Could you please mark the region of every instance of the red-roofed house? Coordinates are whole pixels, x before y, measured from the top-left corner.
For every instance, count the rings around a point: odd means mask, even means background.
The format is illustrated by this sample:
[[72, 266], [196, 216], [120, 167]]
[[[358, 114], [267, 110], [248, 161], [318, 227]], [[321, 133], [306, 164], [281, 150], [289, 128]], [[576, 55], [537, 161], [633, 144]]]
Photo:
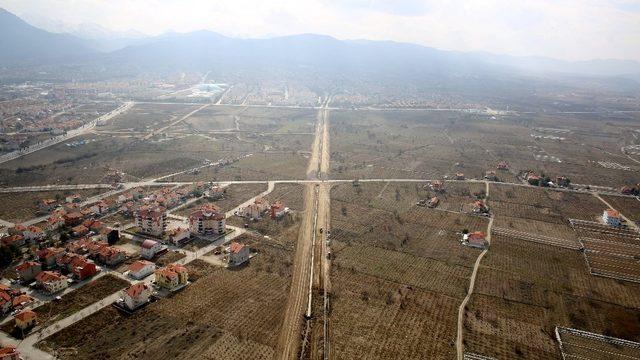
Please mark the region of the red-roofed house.
[[136, 210], [134, 215], [135, 217], [135, 223], [142, 233], [160, 237], [164, 234], [166, 228], [167, 222], [166, 209], [161, 206], [153, 206], [155, 205], [147, 206], [145, 205]]
[[14, 246], [19, 247], [24, 246], [26, 242], [24, 236], [20, 235], [10, 235], [2, 238], [0, 241], [3, 245], [8, 246]]
[[279, 219], [283, 217], [288, 211], [288, 208], [285, 207], [284, 203], [278, 200], [270, 206], [270, 210], [271, 218], [274, 219]]
[[41, 271], [36, 277], [37, 284], [46, 291], [51, 294], [61, 291], [68, 287], [67, 277], [64, 276], [57, 272], [49, 271]]
[[236, 266], [240, 265], [245, 262], [249, 259], [250, 251], [249, 247], [241, 243], [235, 242], [231, 242], [229, 249], [228, 262], [228, 266]]
[[28, 226], [26, 231], [24, 231], [24, 236], [26, 240], [31, 241], [40, 241], [44, 239], [46, 234], [45, 234], [44, 230], [36, 226], [32, 225]]
[[50, 267], [55, 266], [57, 259], [64, 255], [65, 250], [61, 248], [50, 247], [38, 251], [37, 254], [38, 258], [45, 266]]
[[184, 266], [177, 264], [170, 264], [163, 268], [156, 270], [155, 275], [155, 282], [160, 286], [169, 289], [174, 289], [179, 286], [187, 284], [188, 278], [188, 272]]
[[27, 329], [36, 325], [37, 321], [37, 316], [35, 312], [30, 310], [26, 310], [19, 313], [15, 316], [15, 323], [16, 327], [22, 330]]
[[219, 208], [212, 204], [207, 204], [202, 206], [199, 210], [192, 212], [189, 216], [189, 227], [192, 234], [210, 235], [214, 234], [218, 235], [226, 233], [226, 219], [225, 215]]
[[148, 302], [149, 298], [152, 293], [151, 287], [144, 283], [139, 283], [132, 285], [123, 291], [123, 300], [126, 307], [130, 310], [134, 310]]
[[38, 203], [39, 211], [40, 213], [45, 214], [49, 212], [55, 208], [57, 204], [56, 200], [52, 199], [43, 199]]
[[73, 237], [81, 237], [85, 235], [89, 232], [89, 229], [83, 225], [77, 225], [71, 229]]
[[20, 352], [17, 349], [17, 348], [11, 345], [9, 345], [0, 348], [0, 360], [21, 360]]
[[0, 291], [0, 310], [3, 314], [9, 312], [12, 308], [12, 299], [10, 295], [6, 292], [4, 291]]
[[10, 235], [20, 235], [24, 236], [24, 232], [27, 230], [26, 226], [19, 224], [14, 224], [16, 225], [8, 229], [9, 236]]
[[13, 308], [16, 309], [22, 308], [32, 303], [34, 299], [24, 293], [13, 298], [12, 301]]
[[489, 243], [486, 240], [486, 233], [479, 231], [474, 232], [463, 235], [463, 244], [469, 246], [477, 248], [485, 249]]
[[124, 261], [126, 257], [126, 253], [122, 250], [114, 247], [108, 246], [104, 246], [106, 247], [101, 247], [98, 251], [96, 255], [97, 259], [101, 262], [108, 265], [116, 265]]
[[602, 219], [604, 223], [610, 226], [620, 226], [622, 221], [622, 218], [619, 212], [612, 209], [608, 209], [603, 211]]
[[31, 261], [27, 261], [15, 267], [22, 281], [27, 282], [32, 281], [42, 270], [41, 264], [37, 262]]
[[186, 228], [179, 227], [177, 228], [171, 229], [167, 231], [167, 236], [170, 242], [171, 242], [175, 245], [179, 245], [189, 240], [191, 235], [190, 231]]

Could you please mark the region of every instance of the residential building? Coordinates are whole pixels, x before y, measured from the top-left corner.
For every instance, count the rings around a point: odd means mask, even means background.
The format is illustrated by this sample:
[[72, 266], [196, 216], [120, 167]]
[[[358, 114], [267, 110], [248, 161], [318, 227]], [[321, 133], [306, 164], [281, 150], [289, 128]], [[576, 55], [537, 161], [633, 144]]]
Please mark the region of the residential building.
[[253, 203], [248, 205], [241, 210], [239, 214], [241, 216], [250, 219], [259, 219], [263, 216], [261, 215], [270, 208], [269, 203], [264, 199], [259, 197], [255, 199]]
[[171, 264], [155, 271], [155, 282], [161, 287], [168, 289], [174, 289], [182, 285], [186, 285], [188, 281], [188, 273], [185, 267], [181, 265], [177, 264]]
[[140, 256], [145, 259], [151, 259], [167, 248], [160, 243], [156, 241], [147, 239], [142, 242], [141, 247]]
[[615, 210], [611, 209], [608, 209], [603, 211], [602, 219], [604, 223], [610, 226], [620, 226], [622, 222], [622, 218], [619, 212]]
[[50, 247], [37, 251], [37, 256], [40, 262], [48, 268], [53, 267], [58, 259], [59, 258], [64, 255], [65, 251], [66, 250], [62, 248]]
[[5, 291], [0, 291], [0, 311], [2, 314], [6, 314], [8, 312], [12, 309], [12, 299], [10, 295]]
[[42, 271], [36, 276], [36, 280], [39, 287], [40, 287], [50, 294], [56, 293], [63, 290], [68, 287], [68, 282], [66, 277], [57, 272], [49, 271]]
[[68, 203], [79, 203], [83, 200], [82, 199], [81, 195], [77, 194], [73, 194], [66, 197], [65, 200]]
[[34, 241], [40, 241], [44, 239], [46, 235], [46, 234], [43, 229], [40, 228], [34, 225], [31, 225], [27, 227], [27, 228], [23, 233], [25, 240], [33, 242]]
[[110, 246], [101, 246], [96, 252], [95, 256], [98, 260], [100, 262], [111, 266], [119, 264], [123, 262], [126, 258], [126, 254], [123, 250]]
[[455, 176], [455, 180], [465, 180], [465, 176], [464, 173], [460, 172], [457, 172]]
[[17, 349], [17, 348], [11, 345], [9, 345], [0, 348], [0, 360], [20, 360], [22, 359], [20, 353]]
[[42, 270], [41, 264], [37, 262], [31, 261], [27, 261], [15, 267], [20, 277], [23, 282], [29, 282], [33, 280]]
[[199, 210], [192, 212], [189, 216], [189, 229], [192, 234], [207, 235], [218, 235], [226, 233], [226, 216], [218, 207], [212, 204], [207, 204], [202, 206]]
[[439, 198], [437, 197], [433, 197], [427, 202], [427, 206], [430, 208], [434, 208], [438, 206], [439, 202]]
[[277, 201], [271, 205], [270, 208], [270, 214], [272, 219], [281, 219], [289, 210], [281, 201]]
[[134, 310], [147, 303], [152, 292], [152, 288], [144, 283], [138, 283], [133, 285], [132, 285], [123, 291], [123, 301], [126, 307], [130, 310]]
[[429, 185], [430, 189], [437, 192], [443, 192], [445, 191], [445, 187], [443, 182], [439, 180], [434, 180], [436, 181], [432, 181]]
[[479, 231], [469, 233], [463, 235], [463, 244], [472, 247], [484, 249], [488, 246], [488, 242], [486, 240], [486, 233]]
[[14, 319], [15, 321], [15, 325], [18, 329], [25, 330], [30, 328], [36, 325], [37, 321], [37, 316], [35, 312], [31, 310], [24, 310], [16, 315]]
[[150, 261], [142, 260], [138, 260], [131, 264], [128, 268], [128, 275], [135, 279], [140, 279], [144, 278], [153, 273], [156, 269], [156, 265]]
[[487, 171], [485, 174], [484, 178], [487, 180], [496, 182], [500, 181], [495, 171]]
[[473, 207], [473, 213], [480, 214], [487, 214], [489, 211], [489, 209], [483, 201], [479, 200], [478, 200], [474, 202]]
[[39, 211], [41, 214], [45, 214], [49, 212], [54, 209], [57, 205], [57, 204], [56, 200], [52, 199], [42, 199], [38, 204]]
[[22, 294], [17, 296], [12, 299], [12, 304], [14, 309], [20, 309], [25, 307], [33, 302], [33, 298], [25, 294]]
[[555, 180], [557, 180], [556, 183], [559, 187], [569, 187], [570, 185], [570, 179], [564, 176], [560, 176]]
[[191, 234], [189, 229], [187, 228], [178, 227], [178, 228], [171, 229], [167, 231], [167, 239], [172, 243], [175, 245], [179, 245], [184, 243], [190, 240]]
[[9, 235], [1, 238], [0, 241], [3, 245], [8, 246], [13, 246], [20, 247], [25, 245], [26, 243], [25, 239], [23, 235]]
[[77, 225], [71, 229], [72, 235], [75, 237], [81, 237], [86, 235], [89, 231], [89, 229], [83, 225]]
[[160, 237], [165, 233], [167, 220], [166, 213], [166, 208], [156, 205], [143, 205], [135, 211], [135, 223], [141, 232], [154, 236]]
[[236, 242], [231, 242], [229, 249], [228, 262], [228, 266], [236, 266], [240, 265], [245, 262], [249, 259], [250, 251], [249, 247], [244, 244]]

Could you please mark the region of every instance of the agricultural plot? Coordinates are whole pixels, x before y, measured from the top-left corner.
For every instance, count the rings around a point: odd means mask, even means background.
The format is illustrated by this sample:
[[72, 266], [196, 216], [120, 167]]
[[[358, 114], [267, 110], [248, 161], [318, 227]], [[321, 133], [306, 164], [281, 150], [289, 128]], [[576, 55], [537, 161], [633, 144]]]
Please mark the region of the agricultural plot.
[[554, 359], [561, 356], [554, 335], [556, 326], [573, 327], [635, 341], [640, 340], [640, 288], [638, 284], [591, 276], [582, 254], [577, 250], [523, 240], [509, 234], [494, 232], [490, 250], [483, 260], [478, 272], [475, 289], [465, 315], [464, 331], [465, 351], [499, 359], [525, 358], [530, 359]]
[[199, 181], [222, 181], [226, 180], [245, 181], [259, 181], [293, 179], [306, 179], [306, 173], [305, 172], [307, 159], [301, 155], [293, 153], [257, 152], [232, 164], [221, 167], [209, 167], [203, 168], [195, 172], [190, 172], [184, 173], [164, 179], [166, 181], [184, 181], [188, 182]]
[[202, 105], [162, 104], [137, 104], [127, 112], [112, 119], [105, 125], [98, 128], [99, 131], [109, 131], [124, 132], [125, 135], [131, 135], [131, 132], [136, 132], [145, 133], [150, 131], [167, 125], [201, 106]]
[[168, 137], [157, 141], [145, 141], [115, 136], [85, 135], [81, 139], [94, 140], [78, 147], [69, 147], [62, 143], [48, 148], [46, 152], [34, 153], [0, 165], [0, 176], [7, 185], [27, 185], [81, 183], [100, 183], [111, 168], [125, 173], [132, 180], [170, 174], [202, 165], [208, 160], [233, 159], [257, 151], [257, 147], [242, 144], [220, 137], [214, 141], [197, 135], [187, 135], [177, 138]]
[[560, 345], [563, 359], [607, 360], [640, 359], [640, 343], [603, 335], [582, 331], [575, 329], [558, 327], [556, 330], [556, 337]]
[[595, 275], [636, 282], [640, 282], [640, 234], [633, 230], [616, 228], [598, 223], [578, 220], [572, 220], [571, 223], [575, 230], [585, 250], [584, 255], [589, 267], [590, 272]]
[[232, 270], [210, 265], [198, 259], [188, 265], [192, 284], [171, 297], [163, 299], [140, 310], [131, 316], [125, 316], [113, 308], [108, 307], [53, 335], [38, 344], [41, 349], [52, 351], [62, 348], [76, 348], [76, 354], [60, 356], [64, 359], [122, 358], [142, 356], [146, 358], [170, 358], [185, 357], [217, 359], [242, 357], [263, 359], [272, 358], [283, 318], [291, 275], [292, 252], [266, 240], [248, 244], [258, 252], [248, 265]]
[[350, 183], [332, 186], [331, 217], [332, 261], [332, 305], [330, 317], [332, 355], [339, 358], [450, 358], [455, 355], [455, 322], [457, 307], [465, 295], [472, 265], [479, 251], [459, 245], [461, 229], [486, 230], [487, 220], [476, 216], [423, 208], [415, 205], [416, 196], [424, 191], [422, 184], [406, 183], [363, 183], [355, 188]]
[[112, 275], [105, 275], [61, 297], [59, 301], [47, 303], [34, 309], [38, 316], [40, 324], [48, 324], [59, 320], [69, 316], [115, 292], [124, 288], [130, 284], [127, 281]]

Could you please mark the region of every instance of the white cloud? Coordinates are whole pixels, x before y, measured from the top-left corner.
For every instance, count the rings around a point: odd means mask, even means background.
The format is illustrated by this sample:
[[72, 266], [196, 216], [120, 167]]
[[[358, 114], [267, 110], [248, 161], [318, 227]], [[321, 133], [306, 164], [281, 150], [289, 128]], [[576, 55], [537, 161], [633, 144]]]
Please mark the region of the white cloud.
[[49, 17], [66, 24], [96, 23], [110, 29], [122, 31], [132, 29], [151, 34], [157, 34], [170, 30], [182, 32], [204, 29], [208, 29], [232, 36], [258, 37], [306, 33], [320, 33], [342, 38], [358, 38], [391, 40], [412, 42], [443, 49], [469, 51], [486, 51], [519, 55], [540, 55], [566, 59], [625, 58], [640, 60], [640, 2], [629, 0], [500, 0], [465, 1], [461, 0], [275, 0], [269, 1], [249, 0], [0, 0], [0, 6], [31, 19]]

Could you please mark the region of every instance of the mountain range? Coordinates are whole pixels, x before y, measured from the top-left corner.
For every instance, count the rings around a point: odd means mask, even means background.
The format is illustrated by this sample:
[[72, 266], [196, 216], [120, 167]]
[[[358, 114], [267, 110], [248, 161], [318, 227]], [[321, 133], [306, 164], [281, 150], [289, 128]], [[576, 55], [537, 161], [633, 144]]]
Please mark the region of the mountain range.
[[191, 67], [205, 69], [215, 66], [232, 70], [243, 69], [255, 70], [267, 67], [273, 69], [299, 69], [310, 68], [341, 73], [378, 74], [403, 72], [408, 75], [477, 74], [494, 75], [512, 72], [540, 75], [557, 74], [596, 77], [616, 77], [640, 81], [640, 62], [626, 60], [599, 60], [572, 62], [540, 57], [518, 57], [477, 52], [473, 53], [440, 50], [419, 45], [388, 41], [340, 40], [324, 35], [307, 34], [261, 39], [240, 39], [227, 37], [210, 31], [198, 31], [187, 33], [170, 33], [152, 37], [129, 33], [114, 34], [103, 28], [86, 24], [75, 29], [74, 34], [53, 33], [33, 26], [5, 10], [0, 9], [0, 65], [7, 66], [26, 63], [43, 64], [73, 62], [90, 62], [96, 64], [124, 64], [147, 68], [182, 68]]

